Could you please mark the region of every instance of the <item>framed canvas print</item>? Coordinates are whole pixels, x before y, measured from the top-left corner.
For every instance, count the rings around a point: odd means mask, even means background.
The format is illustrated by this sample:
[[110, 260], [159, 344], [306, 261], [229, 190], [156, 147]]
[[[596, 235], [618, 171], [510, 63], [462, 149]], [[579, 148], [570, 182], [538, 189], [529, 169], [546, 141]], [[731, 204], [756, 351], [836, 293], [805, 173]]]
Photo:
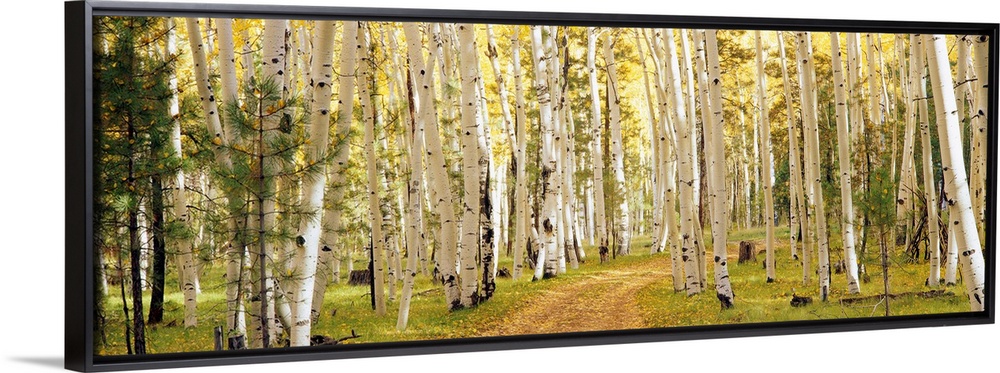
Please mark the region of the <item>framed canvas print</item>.
[[[997, 24], [628, 14], [267, 5], [81, 1], [66, 3], [66, 368], [85, 372], [538, 348], [994, 323]], [[670, 342], [670, 358], [683, 359], [684, 342]]]

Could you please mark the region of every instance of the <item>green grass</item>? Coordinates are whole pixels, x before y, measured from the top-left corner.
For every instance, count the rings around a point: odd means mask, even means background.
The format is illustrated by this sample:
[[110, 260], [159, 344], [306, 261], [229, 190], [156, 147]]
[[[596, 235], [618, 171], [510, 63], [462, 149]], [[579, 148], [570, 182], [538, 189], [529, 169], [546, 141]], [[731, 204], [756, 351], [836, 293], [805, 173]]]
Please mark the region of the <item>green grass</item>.
[[[372, 310], [367, 287], [346, 285], [346, 280], [328, 287], [322, 316], [311, 332], [336, 338], [350, 335], [352, 330], [362, 337], [348, 343], [361, 343], [475, 337], [503, 322], [526, 300], [599, 271], [626, 267], [650, 260], [648, 237], [635, 237], [631, 255], [618, 257], [609, 263], [600, 264], [595, 247], [585, 246], [587, 261], [578, 269], [545, 281], [530, 281], [532, 272], [526, 268], [521, 281], [499, 278], [494, 298], [474, 308], [448, 312], [442, 289], [423, 276], [417, 277], [407, 330], [401, 333], [395, 329], [401, 284], [397, 286], [397, 300], [387, 301], [387, 314], [379, 317]], [[818, 277], [814, 274], [809, 285], [803, 285], [801, 266], [790, 257], [787, 227], [777, 229], [776, 282], [767, 284], [762, 266], [764, 255], [758, 255], [758, 261], [739, 265], [734, 258], [730, 262], [730, 275], [736, 296], [734, 309], [721, 310], [712, 287], [712, 266], [709, 266], [709, 290], [694, 296], [674, 292], [670, 277], [649, 284], [636, 294], [640, 308], [650, 327], [721, 324], [879, 316], [884, 314], [883, 305], [877, 299], [843, 306], [837, 301], [848, 296], [844, 274], [833, 274], [829, 303], [818, 302]], [[200, 280], [202, 291], [198, 299], [198, 327], [183, 328], [183, 300], [172, 270], [167, 276], [164, 323], [147, 327], [147, 348], [149, 353], [211, 350], [213, 346], [213, 327], [225, 324], [224, 268], [220, 265], [204, 267]], [[930, 298], [903, 297], [891, 300], [892, 315], [962, 312], [969, 310], [963, 286], [947, 288], [955, 295]], [[123, 335], [125, 326], [119, 287], [111, 286], [104, 308], [107, 322], [106, 343], [96, 349], [100, 355], [126, 354]], [[891, 292], [898, 293], [928, 290], [924, 283], [927, 273], [926, 263], [910, 263], [901, 255], [894, 255], [890, 275]], [[881, 270], [874, 252], [861, 260], [866, 264], [871, 281], [862, 285], [862, 296], [882, 294]], [[727, 246], [730, 256], [736, 255], [739, 240], [754, 240], [763, 251], [764, 230], [755, 228], [730, 233]], [[793, 308], [788, 304], [793, 293], [813, 297], [815, 302], [807, 307]], [[831, 259], [836, 262], [841, 256], [839, 236], [831, 236]], [[499, 267], [513, 268], [512, 258], [501, 254]], [[147, 291], [143, 308], [148, 312], [149, 295]], [[366, 264], [359, 261], [355, 267], [362, 268]]]

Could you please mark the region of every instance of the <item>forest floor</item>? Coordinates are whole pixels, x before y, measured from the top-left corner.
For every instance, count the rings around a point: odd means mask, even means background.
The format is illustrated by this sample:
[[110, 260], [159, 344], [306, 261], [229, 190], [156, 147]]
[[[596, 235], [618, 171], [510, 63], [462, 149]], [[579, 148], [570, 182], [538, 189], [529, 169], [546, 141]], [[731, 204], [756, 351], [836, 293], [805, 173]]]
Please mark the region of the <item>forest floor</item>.
[[575, 280], [540, 292], [526, 299], [517, 307], [518, 311], [502, 322], [487, 327], [481, 335], [490, 336], [557, 333], [568, 331], [591, 331], [633, 329], [647, 327], [647, 322], [636, 296], [642, 289], [656, 282], [671, 278], [671, 263], [668, 255], [654, 255], [629, 267], [603, 269], [579, 277]]
[[[441, 285], [432, 283], [428, 276], [417, 276], [408, 327], [405, 331], [395, 330], [401, 281], [388, 298], [386, 315], [377, 317], [372, 310], [368, 287], [333, 283], [327, 290], [323, 314], [312, 328], [312, 333], [337, 338], [357, 333], [360, 337], [344, 343], [369, 343], [630, 329], [872, 317], [884, 315], [882, 272], [876, 252], [860, 253], [859, 261], [869, 270], [860, 295], [847, 294], [845, 274], [832, 273], [830, 299], [826, 302], [819, 301], [817, 275], [813, 273], [808, 283], [804, 283], [801, 263], [790, 256], [788, 238], [776, 241], [776, 281], [767, 284], [762, 264], [764, 253], [757, 254], [757, 260], [739, 264], [736, 257], [740, 240], [753, 241], [762, 250], [763, 227], [731, 232], [727, 244], [730, 277], [735, 295], [735, 308], [721, 309], [714, 292], [712, 266], [708, 267], [708, 288], [695, 295], [674, 291], [670, 257], [667, 253], [649, 254], [649, 238], [637, 237], [633, 242], [632, 253], [601, 264], [593, 246], [584, 246], [588, 259], [577, 268], [549, 279], [531, 281], [532, 273], [527, 268], [521, 279], [499, 278], [494, 297], [475, 307], [449, 312]], [[202, 292], [198, 298], [198, 327], [183, 328], [183, 301], [174, 273], [168, 273], [164, 324], [147, 326], [147, 348], [150, 353], [205, 351], [212, 349], [213, 327], [225, 324], [225, 297], [224, 266], [207, 264], [200, 275]], [[922, 315], [968, 311], [964, 285], [937, 288], [946, 292], [931, 298], [915, 295], [932, 289], [926, 285], [927, 263], [923, 259], [914, 260], [897, 248], [891, 254], [889, 273], [892, 315]], [[119, 289], [116, 284], [106, 299], [103, 314], [107, 324], [96, 350], [98, 355], [124, 355], [124, 320]], [[831, 234], [831, 260], [838, 261], [842, 254], [838, 234]], [[791, 307], [789, 303], [793, 295], [813, 297], [813, 303], [803, 307]], [[512, 259], [502, 252], [498, 266], [512, 269]], [[354, 268], [363, 268], [367, 261], [358, 257]], [[787, 237], [787, 228], [778, 228], [777, 237]]]

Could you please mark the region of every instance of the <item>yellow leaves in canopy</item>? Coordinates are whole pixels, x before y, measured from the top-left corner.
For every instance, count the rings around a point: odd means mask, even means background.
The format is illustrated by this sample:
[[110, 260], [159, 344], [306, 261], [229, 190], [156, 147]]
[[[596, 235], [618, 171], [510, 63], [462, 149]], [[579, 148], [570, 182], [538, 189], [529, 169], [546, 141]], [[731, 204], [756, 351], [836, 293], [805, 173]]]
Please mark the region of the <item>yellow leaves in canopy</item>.
[[217, 136], [212, 139], [212, 143], [217, 146], [222, 144], [222, 141], [220, 137], [218, 136]]

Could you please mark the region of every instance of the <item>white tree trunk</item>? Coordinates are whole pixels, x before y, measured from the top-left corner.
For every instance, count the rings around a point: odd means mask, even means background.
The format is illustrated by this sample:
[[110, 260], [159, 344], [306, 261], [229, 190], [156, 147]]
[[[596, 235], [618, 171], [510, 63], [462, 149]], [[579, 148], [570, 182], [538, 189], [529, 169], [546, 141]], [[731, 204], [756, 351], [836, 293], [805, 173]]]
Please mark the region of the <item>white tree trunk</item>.
[[[899, 185], [897, 192], [897, 219], [906, 222], [907, 227], [911, 227], [908, 216], [912, 215], [915, 193], [917, 189], [914, 167], [915, 129], [915, 123], [911, 117], [907, 117], [905, 122], [904, 137], [904, 143], [902, 151], [902, 159], [900, 164]], [[907, 91], [904, 86], [903, 90], [905, 94]], [[907, 105], [907, 107], [912, 107], [912, 105]]]
[[770, 138], [769, 105], [767, 97], [767, 85], [766, 74], [764, 70], [766, 56], [761, 37], [761, 33], [758, 29], [755, 33], [755, 39], [757, 59], [758, 90], [759, 124], [759, 149], [765, 152], [761, 157], [762, 168], [763, 188], [762, 192], [764, 196], [765, 208], [764, 218], [766, 227], [766, 251], [765, 262], [767, 282], [771, 283], [776, 279], [775, 270], [775, 258], [774, 217], [772, 169], [771, 145]]
[[478, 70], [475, 47], [473, 26], [469, 24], [459, 24], [458, 26], [461, 87], [461, 148], [463, 183], [464, 187], [462, 228], [460, 246], [460, 259], [461, 303], [463, 307], [473, 307], [478, 301], [478, 279], [477, 274], [478, 264], [476, 260], [481, 249], [480, 233], [481, 211], [480, 199], [484, 188], [482, 175], [483, 159], [486, 155], [481, 152], [479, 101], [476, 92], [477, 88]]
[[[798, 239], [806, 235], [807, 225], [806, 213], [803, 195], [802, 176], [798, 143], [799, 133], [792, 103], [793, 97], [791, 91], [791, 84], [788, 76], [787, 59], [785, 53], [783, 32], [777, 31], [776, 34], [782, 70], [782, 77], [788, 129], [789, 165], [789, 180], [790, 218], [790, 235], [791, 255], [793, 259], [798, 259]], [[804, 240], [803, 253], [806, 253], [805, 243], [809, 242]]]
[[535, 87], [539, 106], [541, 126], [542, 154], [540, 182], [543, 201], [540, 219], [541, 231], [539, 252], [536, 267], [534, 280], [551, 277], [557, 274], [556, 252], [558, 244], [556, 235], [557, 213], [557, 203], [556, 184], [561, 181], [554, 179], [557, 165], [554, 135], [553, 114], [547, 65], [550, 55], [543, 49], [542, 32], [541, 26], [531, 26], [531, 32], [532, 44], [535, 73]]
[[[672, 253], [672, 269], [679, 273], [673, 277], [679, 280], [683, 259], [682, 246], [686, 246], [689, 250], [697, 248], [694, 240], [689, 241], [687, 246], [681, 241], [685, 238], [690, 239], [694, 236], [693, 229], [683, 230], [676, 211], [677, 181], [678, 173], [684, 171], [683, 167], [692, 167], [693, 162], [690, 158], [684, 159], [682, 146], [690, 145], [690, 139], [682, 136], [691, 134], [682, 89], [681, 77], [677, 59], [678, 55], [673, 30], [668, 28], [662, 32], [662, 40], [665, 47], [663, 60], [658, 68], [663, 67], [665, 82], [662, 86], [666, 94], [662, 100], [665, 104], [669, 102], [673, 109], [662, 115], [661, 123], [673, 125], [659, 128], [663, 134], [670, 138], [669, 144], [661, 146], [661, 155], [666, 161], [661, 164], [664, 188], [663, 205], [663, 244]], [[687, 184], [694, 177], [686, 178], [681, 174], [681, 183], [686, 188], [691, 186]], [[675, 291], [683, 290], [678, 280], [674, 283]], [[683, 220], [684, 212], [682, 207], [681, 215]], [[693, 189], [690, 196], [693, 201]], [[674, 152], [672, 157], [668, 151]], [[683, 168], [678, 172], [678, 167]]]
[[[921, 135], [922, 161], [923, 165], [922, 169], [924, 181], [923, 187], [927, 218], [928, 236], [928, 243], [926, 249], [930, 254], [928, 285], [935, 288], [940, 282], [940, 241], [938, 203], [937, 197], [936, 184], [934, 177], [933, 149], [930, 140], [929, 117], [927, 102], [923, 97], [927, 98], [923, 44], [922, 38], [918, 35], [910, 35], [910, 85], [912, 89], [912, 95], [921, 98], [912, 104], [917, 106], [915, 122], [919, 125]], [[949, 246], [953, 246], [955, 236], [949, 235]]]
[[613, 170], [615, 181], [615, 198], [618, 205], [618, 231], [616, 237], [617, 251], [619, 255], [626, 255], [630, 253], [631, 235], [631, 227], [629, 207], [626, 190], [624, 170], [624, 157], [621, 128], [621, 111], [620, 107], [621, 87], [618, 79], [614, 53], [612, 47], [612, 40], [611, 33], [605, 33], [603, 46], [607, 72], [608, 85], [609, 116], [611, 143], [611, 166]]
[[603, 173], [603, 165], [602, 124], [600, 98], [597, 80], [597, 75], [595, 63], [596, 57], [596, 40], [597, 36], [593, 27], [588, 27], [587, 31], [588, 39], [587, 61], [591, 106], [592, 145], [593, 163], [593, 179], [595, 208], [595, 228], [598, 241], [598, 249], [605, 252], [610, 249], [608, 238], [605, 199]]
[[[438, 115], [434, 105], [434, 87], [433, 70], [437, 62], [439, 54], [443, 49], [440, 33], [436, 33], [434, 38], [428, 41], [429, 56], [425, 67], [427, 71], [424, 84], [419, 87], [420, 97], [429, 97], [425, 100], [421, 100], [421, 114], [427, 124], [435, 123], [424, 127], [424, 137], [429, 163], [428, 174], [431, 187], [432, 205], [439, 216], [440, 224], [438, 259], [439, 257], [438, 269], [444, 285], [447, 305], [453, 311], [461, 306], [461, 297], [457, 267], [457, 257], [459, 222], [454, 209], [454, 198], [450, 187], [449, 172], [443, 151], [442, 138], [438, 128]], [[447, 101], [443, 101], [443, 105], [450, 105]], [[441, 84], [447, 84], [446, 80]]]
[[371, 232], [371, 252], [375, 298], [375, 311], [377, 316], [385, 315], [386, 307], [384, 288], [385, 278], [383, 261], [384, 247], [381, 206], [378, 174], [375, 133], [376, 117], [379, 113], [379, 108], [373, 107], [372, 96], [372, 89], [375, 85], [375, 72], [372, 68], [373, 61], [369, 48], [368, 33], [363, 26], [358, 35], [358, 49], [361, 53], [360, 60], [358, 85], [362, 111], [365, 124], [364, 131], [364, 149], [366, 161], [368, 192], [369, 221]]
[[[195, 77], [200, 99], [205, 116], [208, 129], [213, 135], [214, 153], [216, 157], [216, 163], [228, 170], [232, 168], [232, 164], [228, 154], [228, 140], [224, 135], [220, 119], [219, 110], [210, 82], [205, 48], [197, 18], [187, 18], [187, 26], [194, 67]], [[185, 327], [193, 327], [197, 325], [197, 291], [195, 281], [197, 276], [195, 263], [192, 252], [194, 247], [188, 242], [180, 242], [180, 253], [182, 285], [184, 296], [185, 314], [184, 321]], [[183, 190], [183, 174], [180, 174], [175, 194], [175, 216], [187, 218], [187, 205], [183, 198], [184, 193], [176, 193]], [[182, 198], [183, 208], [177, 209], [178, 197]], [[181, 154], [178, 146], [174, 151]]]
[[[797, 53], [800, 65], [800, 85], [802, 92], [802, 113], [804, 128], [805, 149], [807, 158], [806, 167], [806, 179], [812, 218], [814, 229], [810, 230], [811, 234], [816, 240], [818, 249], [819, 289], [820, 299], [825, 302], [829, 293], [830, 279], [829, 250], [827, 235], [827, 227], [820, 174], [821, 162], [819, 148], [819, 139], [817, 113], [817, 91], [815, 79], [815, 69], [812, 55], [811, 38], [810, 33], [797, 33], [797, 40], [798, 46]], [[809, 262], [811, 258], [807, 256], [803, 263]]]
[[[694, 118], [689, 118], [682, 91], [681, 77], [673, 30], [669, 29], [664, 32], [663, 41], [665, 48], [664, 58], [667, 100], [673, 109], [670, 116], [673, 120], [676, 141], [677, 157], [677, 172], [680, 179], [680, 227], [675, 231], [671, 220], [664, 224], [672, 235], [680, 238], [680, 245], [671, 245], [671, 256], [677, 260], [672, 261], [675, 281], [674, 286], [675, 291], [683, 290], [685, 286], [689, 287], [689, 294], [700, 292], [700, 282], [697, 257], [698, 248], [697, 243], [700, 238], [695, 232], [694, 226], [698, 222], [695, 208], [694, 185], [699, 183], [694, 174], [697, 164], [693, 155], [691, 138]], [[672, 211], [674, 207], [670, 188], [675, 185], [668, 173], [667, 190], [667, 202], [664, 208]], [[682, 268], [679, 264], [683, 264], [684, 283], [678, 281]], [[666, 218], [672, 220], [673, 215], [668, 212]], [[693, 293], [690, 288], [696, 289]], [[668, 169], [667, 173], [673, 172]]]
[[312, 44], [316, 46], [310, 67], [313, 98], [311, 98], [308, 140], [306, 147], [304, 160], [306, 164], [317, 168], [314, 176], [305, 178], [303, 187], [305, 216], [300, 220], [298, 245], [295, 249], [292, 266], [296, 284], [291, 299], [293, 303], [293, 317], [290, 338], [290, 346], [308, 346], [310, 343], [312, 315], [312, 299], [315, 287], [320, 238], [324, 210], [323, 202], [327, 176], [325, 164], [326, 153], [329, 142], [330, 104], [332, 92], [334, 21], [318, 21], [315, 28]]
[[945, 286], [953, 286], [957, 284], [958, 261], [958, 237], [956, 234], [956, 230], [953, 225], [948, 225], [948, 237], [947, 244], [948, 246], [945, 261]]
[[731, 308], [734, 304], [734, 293], [731, 286], [728, 269], [728, 257], [726, 248], [727, 236], [725, 210], [726, 199], [725, 164], [724, 135], [725, 121], [722, 102], [722, 81], [716, 34], [716, 30], [705, 30], [705, 39], [708, 70], [709, 74], [707, 82], [710, 86], [710, 101], [713, 123], [705, 125], [711, 126], [712, 146], [710, 150], [710, 161], [713, 165], [711, 172], [711, 183], [713, 251], [715, 286], [717, 296], [723, 308]]
[[860, 285], [858, 279], [858, 261], [854, 246], [854, 222], [853, 191], [851, 180], [851, 174], [849, 140], [847, 96], [841, 58], [839, 35], [835, 31], [830, 34], [836, 106], [836, 116], [838, 139], [838, 151], [841, 185], [841, 198], [842, 212], [841, 229], [843, 240], [844, 260], [846, 267], [845, 272], [849, 294], [856, 294], [860, 292]]
[[975, 38], [974, 53], [974, 65], [975, 83], [973, 84], [974, 108], [971, 126], [971, 168], [970, 183], [972, 198], [972, 206], [979, 230], [980, 241], [985, 243], [986, 219], [986, 181], [988, 173], [988, 133], [989, 123], [987, 116], [989, 101], [989, 41], [987, 36], [981, 35]]
[[[424, 92], [420, 88], [412, 94], [411, 102], [415, 116], [407, 129], [410, 144], [409, 157], [410, 172], [407, 192], [407, 227], [406, 231], [407, 263], [404, 275], [404, 282], [397, 320], [396, 330], [403, 331], [407, 328], [410, 304], [416, 275], [418, 253], [423, 251], [424, 244], [422, 227], [423, 203], [423, 165], [422, 161], [425, 125], [436, 125], [424, 121], [430, 116], [425, 116], [424, 110], [428, 108], [433, 111], [433, 105], [423, 105], [424, 100], [433, 100], [433, 97], [423, 97]], [[403, 27], [407, 43], [407, 50], [410, 63], [410, 74], [412, 87], [421, 87], [427, 84], [427, 80], [433, 79], [426, 71], [425, 60], [422, 48], [423, 42], [419, 27], [416, 23], [405, 23]]]
[[523, 254], [527, 244], [527, 232], [529, 225], [529, 220], [527, 204], [526, 160], [526, 151], [527, 147], [526, 132], [527, 121], [525, 109], [524, 91], [521, 74], [520, 43], [519, 32], [522, 26], [512, 26], [513, 31], [511, 38], [513, 79], [515, 87], [516, 153], [515, 159], [516, 175], [515, 199], [516, 211], [516, 221], [513, 272], [512, 277], [515, 281], [520, 278], [523, 268], [524, 259]]
[[[242, 297], [239, 289], [242, 285], [241, 275], [242, 263], [246, 248], [237, 242], [230, 242], [226, 250], [226, 271], [227, 329], [230, 336], [241, 336], [246, 334], [246, 325]], [[235, 44], [232, 25], [234, 20], [227, 18], [218, 18], [217, 23], [219, 38], [220, 77], [222, 85], [221, 89], [222, 101], [223, 105], [239, 105], [238, 90], [235, 59]], [[235, 130], [229, 130], [224, 132], [228, 143], [233, 144], [237, 142]], [[243, 225], [236, 222], [239, 217], [235, 215], [228, 223], [232, 231]], [[177, 132], [177, 144], [179, 150], [180, 140], [180, 131], [178, 127]], [[230, 200], [228, 204], [232, 206], [243, 202]], [[179, 178], [183, 178], [183, 173], [179, 170]], [[226, 196], [230, 199], [235, 196]]]
[[360, 49], [357, 36], [359, 27], [358, 22], [344, 22], [343, 27], [341, 48], [338, 65], [338, 81], [337, 112], [333, 145], [334, 157], [328, 168], [330, 182], [329, 191], [326, 195], [329, 209], [324, 215], [326, 228], [322, 237], [321, 263], [325, 262], [324, 257], [328, 257], [330, 265], [317, 279], [313, 298], [312, 313], [314, 318], [319, 317], [328, 281], [324, 280], [324, 275], [329, 274], [333, 282], [338, 282], [340, 274], [340, 260], [338, 255], [346, 255], [348, 263], [352, 263], [350, 252], [341, 240], [340, 231], [342, 227], [342, 208], [340, 203], [346, 191], [344, 174], [350, 154], [348, 139], [353, 118], [354, 99], [356, 80], [357, 54]]
[[[265, 238], [275, 225], [274, 169], [268, 166], [272, 151], [271, 147], [279, 124], [279, 115], [270, 109], [278, 110], [278, 100], [263, 100], [262, 107], [269, 107], [261, 121], [258, 137], [260, 144], [255, 160], [259, 183], [255, 190], [257, 210], [253, 225], [257, 227], [257, 250], [249, 250], [254, 264], [252, 270], [256, 280], [251, 312], [254, 316], [253, 321], [260, 333], [254, 336], [253, 345], [268, 347], [275, 345], [279, 337], [279, 325], [275, 321], [275, 315], [286, 316], [285, 312], [276, 306], [284, 299], [272, 274], [274, 245]], [[285, 21], [266, 20], [262, 37], [262, 62], [261, 71], [263, 78], [261, 82], [272, 81], [271, 87], [277, 92], [281, 92], [283, 81], [280, 76], [284, 67], [284, 45]]]
[[985, 266], [974, 213], [972, 207], [962, 145], [960, 125], [958, 121], [955, 95], [944, 35], [923, 35], [936, 107], [939, 138], [941, 143], [942, 163], [945, 178], [952, 181], [945, 186], [949, 188], [946, 195], [948, 199], [947, 204], [951, 206], [949, 217], [952, 223], [948, 225], [956, 225], [956, 237], [962, 237], [958, 241], [963, 279], [966, 285], [971, 311], [983, 311], [986, 300], [984, 292], [985, 280]]
[[559, 52], [556, 46], [555, 41], [558, 28], [554, 26], [547, 26], [543, 31], [543, 43], [544, 53], [549, 56], [547, 76], [552, 105], [553, 143], [556, 161], [553, 176], [556, 181], [554, 182], [556, 199], [555, 211], [556, 217], [555, 221], [556, 247], [555, 257], [558, 274], [566, 273], [567, 253], [565, 249], [565, 239], [566, 231], [565, 227], [563, 195], [563, 171], [564, 165], [563, 156], [564, 142], [563, 122], [564, 124], [562, 94], [564, 93], [560, 84], [560, 67]]
[[[662, 65], [657, 48], [650, 41], [648, 36], [642, 29], [645, 42], [649, 48], [653, 61], [655, 76], [655, 84], [659, 105], [654, 104], [649, 81], [649, 74], [645, 55], [637, 32], [635, 44], [641, 63], [647, 110], [647, 118], [649, 122], [651, 158], [650, 166], [652, 183], [652, 201], [653, 213], [650, 250], [651, 254], [662, 252], [667, 244], [663, 238], [666, 233], [662, 226], [666, 219], [663, 218], [664, 187], [663, 168], [666, 164], [663, 160], [664, 149], [659, 145], [661, 136], [659, 125], [655, 112], [663, 108], [666, 103], [664, 98], [663, 81], [661, 75]], [[675, 291], [683, 290], [682, 278], [683, 273], [676, 270], [676, 265], [680, 258], [671, 257], [675, 269], [672, 274], [675, 280], [674, 285]], [[662, 111], [659, 120], [665, 120]], [[658, 29], [654, 34], [654, 41], [659, 31]]]
[[[711, 154], [713, 154], [713, 131], [716, 121], [712, 107], [710, 94], [711, 86], [709, 81], [705, 42], [705, 30], [696, 30], [693, 35], [696, 51], [696, 65], [698, 72], [698, 80], [700, 84], [699, 93], [702, 107], [701, 112], [705, 154], [705, 162], [707, 175], [703, 176], [707, 179], [706, 185], [709, 205], [711, 204], [711, 197], [713, 185], [713, 171], [714, 165], [711, 160]], [[699, 245], [697, 260], [699, 275], [699, 284], [696, 290], [700, 293], [702, 288], [707, 288], [708, 284], [707, 277], [707, 262], [705, 245]], [[701, 243], [704, 239], [701, 222], [697, 221], [695, 225], [695, 233]], [[693, 294], [690, 283], [688, 283], [688, 295]], [[711, 221], [712, 207], [708, 206]]]

